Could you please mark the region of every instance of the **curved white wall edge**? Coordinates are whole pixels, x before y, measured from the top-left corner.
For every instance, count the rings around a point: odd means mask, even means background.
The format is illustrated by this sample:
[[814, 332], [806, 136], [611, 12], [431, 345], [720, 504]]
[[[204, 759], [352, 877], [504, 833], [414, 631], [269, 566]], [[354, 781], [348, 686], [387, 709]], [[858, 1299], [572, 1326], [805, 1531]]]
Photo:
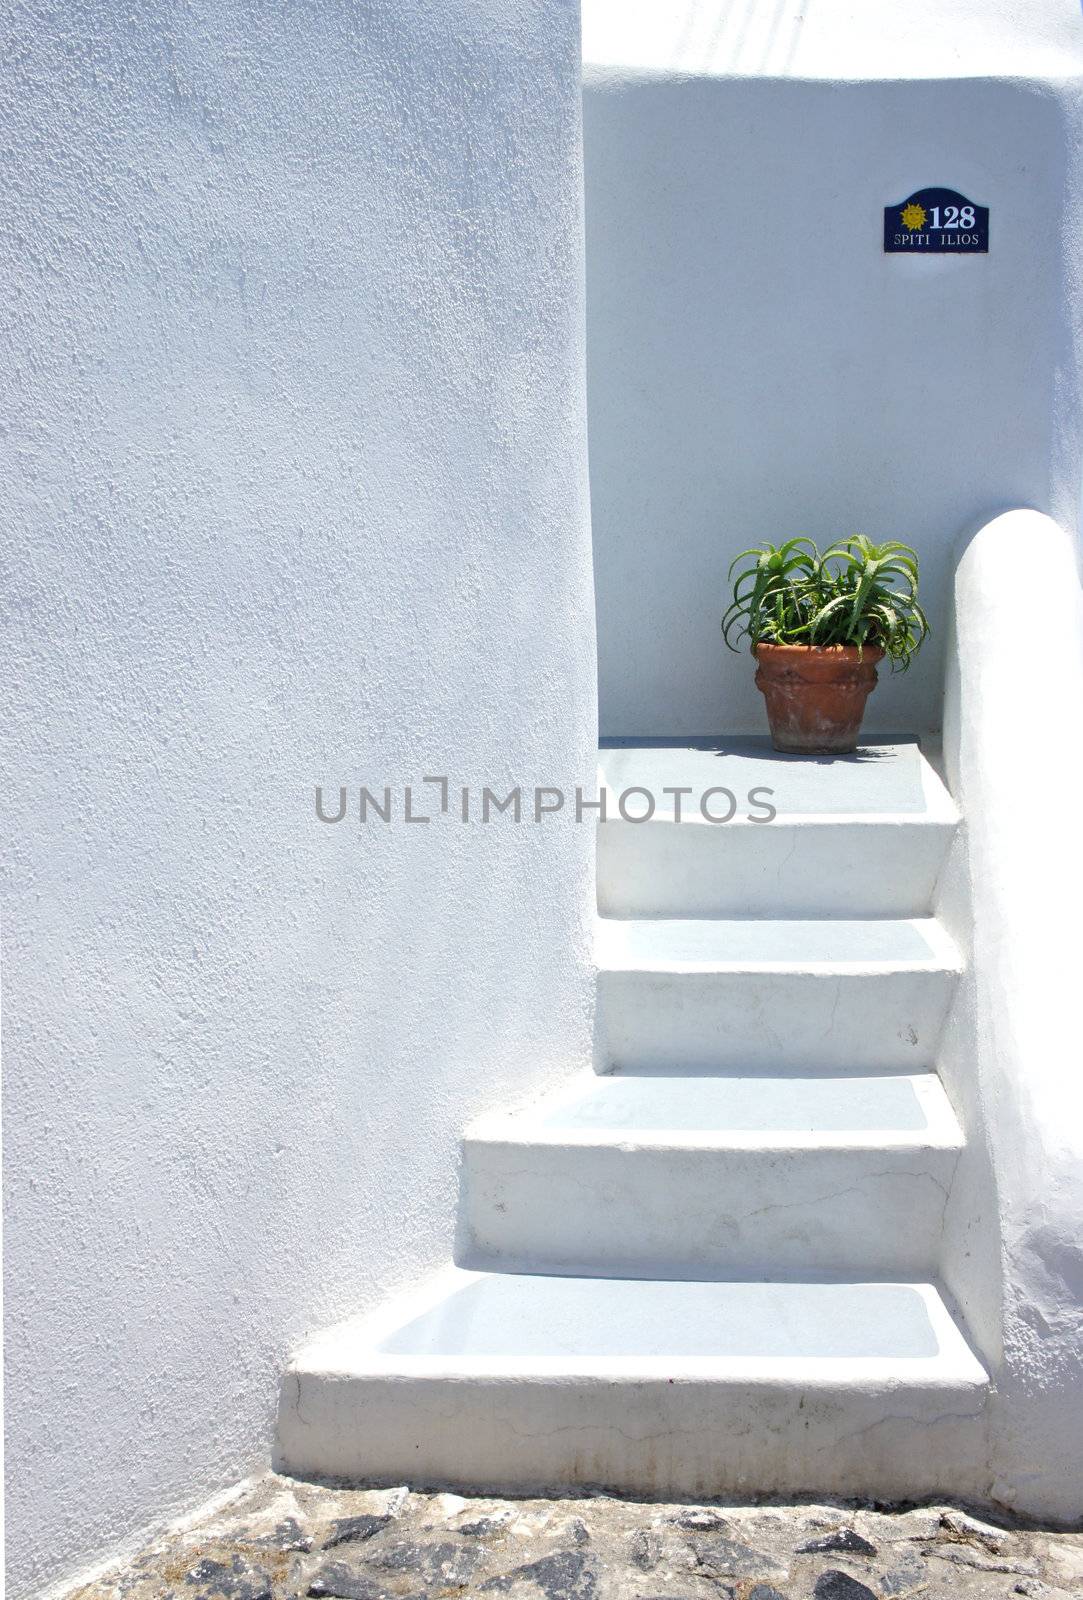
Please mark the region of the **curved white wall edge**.
[[944, 747], [948, 779], [965, 816], [958, 854], [939, 908], [950, 921], [970, 921], [972, 964], [946, 1035], [941, 1070], [969, 1129], [970, 1148], [960, 1167], [946, 1221], [946, 1279], [964, 1307], [994, 1373], [988, 1494], [1016, 1510], [1071, 1523], [1083, 1517], [1083, 1080], [1080, 1073], [1078, 908], [1083, 900], [1083, 846], [1078, 815], [1083, 786], [1083, 611], [1074, 541], [1058, 524], [1035, 510], [1015, 510], [997, 517], [964, 543], [954, 576], [954, 626], [947, 658]]

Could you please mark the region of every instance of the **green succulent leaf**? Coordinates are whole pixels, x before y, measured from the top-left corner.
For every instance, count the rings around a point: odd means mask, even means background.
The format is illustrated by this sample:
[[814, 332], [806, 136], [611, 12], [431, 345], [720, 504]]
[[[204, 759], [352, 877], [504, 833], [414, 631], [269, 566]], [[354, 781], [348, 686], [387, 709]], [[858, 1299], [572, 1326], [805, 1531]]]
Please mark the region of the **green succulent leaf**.
[[871, 646], [882, 649], [895, 666], [905, 671], [930, 630], [927, 618], [918, 601], [918, 557], [911, 547], [894, 539], [877, 544], [861, 533], [834, 543], [821, 554], [812, 539], [800, 535], [776, 546], [766, 542], [739, 553], [729, 567], [732, 598], [721, 620], [725, 644], [737, 650], [745, 639], [753, 649], [757, 643]]

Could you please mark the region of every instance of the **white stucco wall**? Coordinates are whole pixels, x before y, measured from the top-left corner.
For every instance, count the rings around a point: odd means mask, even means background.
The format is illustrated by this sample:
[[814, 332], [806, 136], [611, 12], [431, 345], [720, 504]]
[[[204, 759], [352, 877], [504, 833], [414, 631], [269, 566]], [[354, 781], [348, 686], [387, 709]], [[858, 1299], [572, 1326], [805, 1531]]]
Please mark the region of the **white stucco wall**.
[[[823, 543], [848, 532], [906, 539], [917, 546], [935, 634], [910, 675], [882, 673], [867, 722], [880, 730], [938, 726], [952, 546], [963, 528], [1013, 505], [1033, 505], [1075, 526], [1081, 419], [1070, 310], [1081, 226], [1070, 164], [1079, 139], [1083, 17], [1069, 0], [1021, 6], [969, 0], [904, 7], [831, 1], [763, 7], [584, 0], [584, 106], [590, 443], [602, 725], [612, 735], [762, 729], [765, 717], [748, 658], [723, 651], [718, 628], [732, 556], [757, 540], [807, 533]], [[953, 187], [991, 209], [989, 256], [916, 259], [882, 253], [883, 207], [934, 183]]]
[[565, 0], [385, 0], [272, 7], [235, 0], [131, 8], [34, 0], [10, 16], [3, 87], [5, 344], [3, 540], [5, 805], [4, 1020], [9, 1595], [24, 1596], [267, 1460], [277, 1376], [289, 1345], [447, 1260], [455, 1219], [457, 1135], [469, 1118], [589, 1061], [592, 828], [567, 825], [322, 825], [314, 819], [314, 784], [421, 782], [591, 782], [595, 669], [582, 398], [577, 7]]
[[[1083, 855], [1075, 801], [1083, 783], [1083, 753], [1064, 716], [1083, 694], [1083, 609], [1075, 541], [1047, 517], [1020, 509], [996, 519], [962, 543], [953, 577], [953, 617], [947, 661], [944, 746], [947, 773], [965, 816], [938, 908], [969, 945], [968, 965], [941, 1050], [941, 1071], [967, 1126], [967, 1140], [945, 1214], [944, 1272], [990, 1365], [996, 1388], [989, 1407], [989, 1460], [973, 1482], [977, 1492], [1014, 1508], [1078, 1525], [1083, 1505], [1083, 1095], [1078, 1068], [1078, 944], [1075, 908], [1083, 891]], [[1017, 624], [1021, 552], [1044, 577], [1043, 634], [1039, 649], [1020, 645]]]

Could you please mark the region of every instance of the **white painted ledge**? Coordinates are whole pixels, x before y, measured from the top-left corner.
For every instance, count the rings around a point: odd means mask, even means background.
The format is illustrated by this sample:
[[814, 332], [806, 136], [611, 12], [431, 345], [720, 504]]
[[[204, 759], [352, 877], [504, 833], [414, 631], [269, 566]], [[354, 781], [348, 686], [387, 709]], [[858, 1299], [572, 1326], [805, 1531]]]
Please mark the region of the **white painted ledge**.
[[416, 1480], [419, 1460], [430, 1482], [511, 1488], [589, 1483], [659, 1494], [815, 1488], [822, 1493], [919, 1493], [945, 1489], [982, 1434], [987, 1379], [937, 1290], [927, 1283], [688, 1283], [487, 1275], [452, 1269], [375, 1317], [341, 1324], [298, 1351], [282, 1380], [276, 1465], [280, 1470], [384, 1481]]
[[722, 0], [582, 0], [584, 74], [590, 81], [646, 77], [680, 81], [698, 77], [771, 77], [840, 80], [1066, 76], [1080, 72], [1083, 35], [1077, 8], [1064, 0], [1027, 0], [1023, 5], [1000, 0], [909, 0], [905, 7], [888, 0], [771, 0], [770, 4], [739, 6]]

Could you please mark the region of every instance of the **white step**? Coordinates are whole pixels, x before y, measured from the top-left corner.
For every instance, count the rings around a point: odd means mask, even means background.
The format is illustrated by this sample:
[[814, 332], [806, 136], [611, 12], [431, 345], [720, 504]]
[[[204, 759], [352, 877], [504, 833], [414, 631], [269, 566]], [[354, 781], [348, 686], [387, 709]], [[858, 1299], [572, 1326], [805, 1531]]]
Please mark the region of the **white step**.
[[938, 1077], [926, 1073], [909, 1076], [802, 1078], [726, 1077], [593, 1077], [580, 1079], [520, 1114], [494, 1114], [477, 1121], [465, 1134], [460, 1259], [472, 1266], [512, 1270], [669, 1278], [806, 1273], [868, 1273], [917, 1276], [935, 1271], [947, 1195], [963, 1138]]
[[960, 967], [959, 952], [936, 919], [876, 920], [743, 920], [673, 918], [638, 921], [603, 919], [596, 924], [599, 1038], [602, 1064], [624, 1071], [689, 1074], [704, 1072], [760, 1073], [913, 1072], [931, 1066]]
[[[598, 827], [597, 871], [599, 911], [605, 916], [921, 916], [929, 911], [938, 874], [959, 819], [957, 808], [915, 739], [870, 743], [851, 756], [821, 759], [778, 755], [764, 738], [609, 742], [599, 752], [599, 778], [607, 793], [607, 821]], [[702, 816], [699, 803], [707, 790], [727, 788], [739, 802], [732, 821], [711, 823]], [[657, 807], [646, 823], [620, 820], [619, 796], [634, 786], [648, 790]], [[625, 806], [630, 815], [643, 815], [649, 804], [643, 795], [629, 795]], [[710, 814], [724, 817], [731, 807], [724, 795], [706, 802]], [[679, 798], [681, 821], [675, 821], [675, 799], [663, 791], [679, 787], [693, 791]], [[778, 809], [773, 821], [754, 821], [767, 802]]]
[[819, 1495], [914, 1497], [951, 1491], [977, 1453], [988, 1379], [935, 1288], [923, 1282], [684, 1282], [474, 1274], [451, 1268], [417, 1295], [396, 1302], [376, 1316], [334, 1327], [297, 1352], [282, 1379], [275, 1467], [285, 1473], [393, 1483], [411, 1481], [506, 1491], [590, 1485], [666, 1497], [814, 1491]]

